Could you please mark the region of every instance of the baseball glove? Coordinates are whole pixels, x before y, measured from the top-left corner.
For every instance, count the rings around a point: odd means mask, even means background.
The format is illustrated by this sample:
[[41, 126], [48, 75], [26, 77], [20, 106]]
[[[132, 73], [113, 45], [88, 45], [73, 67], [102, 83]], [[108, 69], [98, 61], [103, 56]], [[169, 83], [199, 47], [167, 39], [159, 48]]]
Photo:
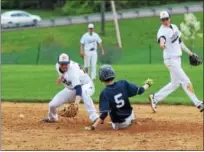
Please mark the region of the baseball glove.
[[69, 103], [67, 107], [64, 107], [64, 109], [60, 111], [60, 116], [65, 117], [75, 117], [77, 115], [78, 111], [78, 105], [74, 103], [71, 103], [70, 105]]
[[190, 65], [194, 66], [198, 66], [198, 65], [202, 64], [202, 61], [199, 56], [194, 53], [191, 57], [190, 55], [189, 58]]

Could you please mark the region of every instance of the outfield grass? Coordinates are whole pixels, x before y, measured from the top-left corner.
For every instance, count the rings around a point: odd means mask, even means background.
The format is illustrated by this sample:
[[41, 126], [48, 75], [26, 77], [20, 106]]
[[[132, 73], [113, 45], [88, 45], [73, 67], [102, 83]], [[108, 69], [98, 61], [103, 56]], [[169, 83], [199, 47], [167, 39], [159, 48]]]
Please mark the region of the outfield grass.
[[[45, 66], [41, 65], [37, 66], [33, 65], [2, 65], [2, 100], [31, 100], [35, 101], [40, 100], [50, 100], [57, 92], [63, 88], [63, 86], [56, 86], [55, 82], [57, 75], [54, 65], [49, 65]], [[114, 65], [116, 73], [117, 80], [124, 79], [134, 83], [138, 85], [142, 85], [146, 78], [152, 78], [154, 81], [154, 85], [143, 95], [132, 98], [131, 101], [135, 103], [147, 103], [148, 94], [156, 91], [169, 82], [169, 74], [166, 68], [162, 65], [155, 64], [153, 65]], [[194, 86], [196, 92], [200, 100], [203, 98], [203, 69], [200, 65], [200, 67], [193, 68], [188, 65], [185, 65], [184, 68], [187, 73], [190, 77]], [[165, 103], [176, 104], [192, 104], [185, 93], [183, 91], [180, 87], [177, 91], [167, 98], [165, 99]], [[98, 101], [99, 94], [103, 87], [103, 85], [98, 79], [95, 83], [96, 91], [93, 97], [94, 101]]]
[[[57, 42], [58, 42], [67, 49], [71, 49], [74, 51], [79, 51], [79, 41], [81, 36], [87, 29], [87, 24], [80, 24], [78, 25], [73, 25], [58, 27], [49, 28], [33, 29], [28, 29], [16, 31], [10, 31], [2, 33], [2, 52], [12, 52], [30, 50], [36, 50], [41, 42], [46, 39], [51, 37], [55, 38]], [[149, 44], [151, 44], [153, 48], [158, 48], [158, 44], [156, 42], [156, 37], [157, 31], [160, 25], [158, 17], [149, 17], [145, 18], [141, 18], [122, 20], [119, 21], [120, 27], [121, 36], [123, 45], [123, 49], [127, 51], [132, 50], [138, 48], [148, 48]], [[102, 36], [103, 42], [105, 46], [116, 46], [115, 28], [113, 22], [106, 22], [106, 32], [105, 36]], [[203, 38], [197, 38], [195, 42], [195, 48], [201, 51], [203, 44]], [[183, 21], [183, 15], [173, 15], [173, 22], [178, 25]], [[201, 28], [200, 32], [204, 31], [203, 30], [203, 12], [195, 13], [199, 21], [201, 21]], [[100, 23], [95, 23], [95, 31], [100, 33]], [[142, 52], [137, 51], [140, 53]], [[186, 43], [189, 44], [189, 42]]]

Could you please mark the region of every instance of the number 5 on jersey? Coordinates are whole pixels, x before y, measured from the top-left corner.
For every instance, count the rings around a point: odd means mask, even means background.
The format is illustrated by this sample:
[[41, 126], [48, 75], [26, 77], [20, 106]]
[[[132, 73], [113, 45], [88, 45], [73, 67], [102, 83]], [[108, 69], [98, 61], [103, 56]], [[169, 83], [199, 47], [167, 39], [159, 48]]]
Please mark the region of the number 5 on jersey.
[[[125, 103], [125, 102], [122, 98], [121, 100], [122, 94], [123, 93], [120, 93], [114, 96], [115, 102], [117, 104], [116, 107], [119, 108], [123, 107]], [[119, 98], [120, 98], [120, 99], [119, 100]]]

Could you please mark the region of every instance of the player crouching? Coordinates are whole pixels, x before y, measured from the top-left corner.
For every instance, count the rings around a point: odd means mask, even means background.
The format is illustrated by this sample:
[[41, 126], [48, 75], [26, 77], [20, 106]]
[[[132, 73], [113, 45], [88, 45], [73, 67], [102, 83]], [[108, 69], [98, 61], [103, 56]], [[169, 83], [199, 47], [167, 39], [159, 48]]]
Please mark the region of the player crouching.
[[44, 122], [56, 122], [58, 119], [58, 113], [57, 109], [62, 105], [68, 102], [70, 102], [74, 101], [74, 104], [72, 104], [63, 110], [60, 115], [64, 117], [75, 117], [78, 111], [78, 106], [82, 99], [83, 103], [84, 101], [85, 108], [89, 115], [89, 119], [93, 122], [98, 118], [98, 114], [97, 113], [91, 97], [94, 93], [95, 89], [94, 90], [94, 85], [91, 79], [80, 67], [78, 63], [71, 61], [68, 55], [64, 53], [63, 53], [59, 56], [58, 61], [58, 63], [56, 63], [56, 71], [58, 72], [59, 76], [56, 83], [59, 85], [59, 84], [63, 83], [65, 87], [64, 89], [63, 89], [58, 93], [54, 97], [49, 104], [49, 108], [48, 117], [42, 119], [41, 121]]
[[140, 95], [144, 93], [152, 84], [152, 80], [148, 79], [145, 83], [143, 87], [139, 87], [125, 80], [120, 80], [116, 82], [114, 81], [115, 77], [115, 73], [113, 69], [110, 65], [104, 65], [100, 68], [99, 73], [99, 77], [100, 79], [106, 86], [101, 93], [100, 96], [99, 102], [100, 116], [92, 126], [86, 127], [84, 128], [87, 130], [95, 130], [96, 127], [104, 121], [108, 114], [109, 114], [112, 122], [112, 125], [113, 129], [118, 129], [125, 128], [129, 127], [134, 119], [134, 114], [133, 109], [129, 101], [129, 97], [132, 97], [136, 95]]

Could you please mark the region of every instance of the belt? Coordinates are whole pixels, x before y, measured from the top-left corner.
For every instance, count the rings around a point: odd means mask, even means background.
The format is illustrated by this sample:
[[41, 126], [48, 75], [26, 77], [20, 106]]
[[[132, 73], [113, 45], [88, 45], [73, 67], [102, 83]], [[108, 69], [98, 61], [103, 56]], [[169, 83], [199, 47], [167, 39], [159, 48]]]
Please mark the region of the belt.
[[89, 49], [89, 51], [96, 51], [94, 50], [96, 49], [93, 48]]

